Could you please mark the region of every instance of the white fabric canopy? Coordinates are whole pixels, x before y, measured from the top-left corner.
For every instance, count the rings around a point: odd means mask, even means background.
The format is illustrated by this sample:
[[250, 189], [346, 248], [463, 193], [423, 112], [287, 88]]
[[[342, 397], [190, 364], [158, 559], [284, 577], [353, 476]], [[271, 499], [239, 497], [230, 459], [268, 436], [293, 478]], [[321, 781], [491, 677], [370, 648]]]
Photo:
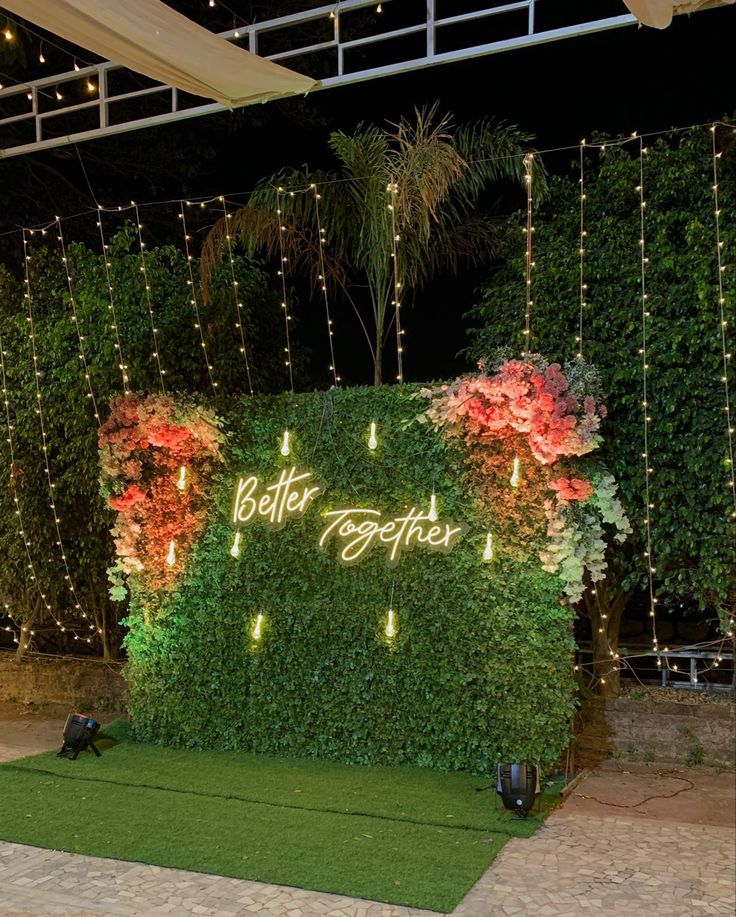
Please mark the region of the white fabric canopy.
[[228, 107], [236, 106], [296, 93], [305, 93], [317, 85], [316, 81], [235, 46], [188, 19], [158, 0], [0, 0], [1, 7], [75, 44], [137, 72], [192, 94], [213, 99]]
[[623, 0], [630, 11], [642, 24], [656, 28], [663, 29], [669, 26], [672, 20], [673, 14], [690, 13], [703, 8], [731, 4], [736, 0]]

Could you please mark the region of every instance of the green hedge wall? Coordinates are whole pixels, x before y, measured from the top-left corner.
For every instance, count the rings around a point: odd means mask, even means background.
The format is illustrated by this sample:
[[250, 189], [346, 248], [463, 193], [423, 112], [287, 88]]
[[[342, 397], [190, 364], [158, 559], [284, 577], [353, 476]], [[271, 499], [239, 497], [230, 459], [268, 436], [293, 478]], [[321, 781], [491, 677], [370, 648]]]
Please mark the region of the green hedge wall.
[[[480, 561], [488, 525], [501, 526], [468, 483], [462, 447], [414, 420], [425, 404], [410, 386], [399, 388], [332, 390], [326, 393], [244, 399], [219, 407], [228, 427], [227, 465], [213, 487], [211, 517], [174, 591], [159, 599], [132, 589], [127, 642], [130, 705], [138, 737], [166, 744], [243, 749], [276, 755], [315, 756], [355, 763], [409, 763], [440, 768], [484, 772], [501, 759], [553, 763], [565, 749], [573, 704], [571, 612], [560, 605], [558, 580], [542, 571], [533, 545], [525, 556], [504, 551], [503, 536], [496, 538], [496, 557], [490, 565]], [[372, 506], [393, 517], [410, 505], [425, 507], [434, 488], [440, 515], [470, 527], [449, 554], [413, 549], [391, 570], [380, 547], [351, 567], [339, 563], [334, 543], [322, 550], [316, 544], [325, 523], [320, 512], [347, 505]], [[234, 533], [229, 519], [238, 476], [255, 472], [268, 484], [290, 464], [312, 471], [325, 489], [304, 516], [276, 532], [258, 522], [244, 528], [240, 558], [229, 556]], [[384, 635], [393, 581], [397, 634], [391, 641]], [[278, 448], [284, 428], [291, 430], [292, 455], [283, 459]], [[366, 447], [370, 420], [377, 420], [379, 445], [373, 453]], [[253, 641], [252, 630], [257, 613], [264, 614], [262, 639]], [[538, 501], [535, 493], [521, 489], [518, 500]]]

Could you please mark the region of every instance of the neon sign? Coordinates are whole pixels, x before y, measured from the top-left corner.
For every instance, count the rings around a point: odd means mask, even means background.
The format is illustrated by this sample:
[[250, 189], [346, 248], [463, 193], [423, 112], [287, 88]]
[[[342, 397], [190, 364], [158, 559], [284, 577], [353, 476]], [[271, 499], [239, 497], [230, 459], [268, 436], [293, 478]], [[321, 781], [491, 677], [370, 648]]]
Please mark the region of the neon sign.
[[388, 551], [387, 564], [394, 567], [399, 561], [402, 552], [418, 546], [437, 551], [449, 551], [467, 527], [449, 522], [439, 523], [432, 519], [431, 515], [413, 507], [403, 515], [392, 519], [384, 520], [380, 511], [371, 509], [349, 508], [324, 512], [325, 519], [330, 520], [319, 538], [319, 546], [323, 548], [333, 535], [341, 545], [339, 559], [346, 564], [358, 562], [375, 546], [384, 545]]
[[[387, 518], [377, 509], [350, 507], [323, 512], [326, 524], [319, 536], [318, 545], [323, 549], [332, 539], [338, 544], [338, 559], [345, 564], [359, 563], [374, 547], [383, 547], [387, 553], [386, 560], [390, 567], [398, 564], [402, 554], [417, 547], [435, 551], [449, 551], [468, 527], [449, 521], [438, 521], [436, 499], [433, 493], [430, 509], [426, 512], [413, 507], [397, 517]], [[304, 515], [323, 488], [315, 483], [311, 472], [301, 472], [295, 466], [282, 470], [275, 483], [264, 485], [256, 474], [240, 478], [235, 491], [231, 520], [234, 525], [240, 527], [259, 519], [275, 529], [280, 529], [290, 520]], [[230, 554], [237, 559], [241, 550], [241, 532], [236, 530]]]
[[240, 478], [236, 490], [233, 507], [232, 522], [237, 525], [244, 525], [259, 518], [276, 529], [283, 527], [289, 518], [298, 518], [306, 512], [314, 499], [323, 489], [319, 485], [307, 483], [314, 478], [311, 472], [298, 473], [296, 467], [283, 470], [275, 483], [264, 487], [256, 475]]

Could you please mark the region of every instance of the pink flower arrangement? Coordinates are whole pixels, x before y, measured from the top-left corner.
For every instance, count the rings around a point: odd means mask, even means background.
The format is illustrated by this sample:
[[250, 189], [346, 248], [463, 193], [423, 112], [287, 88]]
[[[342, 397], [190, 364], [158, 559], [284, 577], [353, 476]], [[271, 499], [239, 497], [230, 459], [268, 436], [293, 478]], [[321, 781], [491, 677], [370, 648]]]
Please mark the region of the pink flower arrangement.
[[561, 502], [584, 501], [588, 500], [594, 493], [594, 489], [592, 485], [588, 480], [580, 478], [574, 478], [570, 479], [562, 477], [556, 480], [551, 480], [548, 485], [556, 492], [557, 498]]

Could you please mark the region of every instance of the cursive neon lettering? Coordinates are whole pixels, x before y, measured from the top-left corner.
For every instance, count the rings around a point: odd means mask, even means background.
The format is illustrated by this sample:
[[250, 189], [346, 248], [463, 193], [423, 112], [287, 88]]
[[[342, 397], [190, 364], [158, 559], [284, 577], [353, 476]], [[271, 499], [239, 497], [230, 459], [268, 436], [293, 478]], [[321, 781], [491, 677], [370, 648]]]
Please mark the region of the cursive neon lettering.
[[419, 544], [431, 550], [449, 551], [466, 528], [450, 523], [438, 524], [425, 513], [413, 507], [405, 514], [396, 518], [382, 521], [380, 512], [372, 509], [348, 508], [329, 511], [323, 514], [328, 521], [319, 538], [319, 546], [324, 547], [333, 536], [340, 544], [339, 559], [348, 564], [358, 562], [378, 543], [387, 547], [387, 562], [392, 567], [399, 562], [402, 551], [408, 551]]
[[311, 472], [298, 473], [296, 467], [282, 470], [277, 481], [273, 484], [263, 487], [258, 477], [254, 475], [239, 479], [233, 505], [232, 522], [237, 525], [244, 525], [258, 517], [275, 528], [281, 528], [289, 518], [298, 518], [304, 514], [314, 499], [323, 489], [317, 485], [309, 486], [308, 481], [313, 477]]

